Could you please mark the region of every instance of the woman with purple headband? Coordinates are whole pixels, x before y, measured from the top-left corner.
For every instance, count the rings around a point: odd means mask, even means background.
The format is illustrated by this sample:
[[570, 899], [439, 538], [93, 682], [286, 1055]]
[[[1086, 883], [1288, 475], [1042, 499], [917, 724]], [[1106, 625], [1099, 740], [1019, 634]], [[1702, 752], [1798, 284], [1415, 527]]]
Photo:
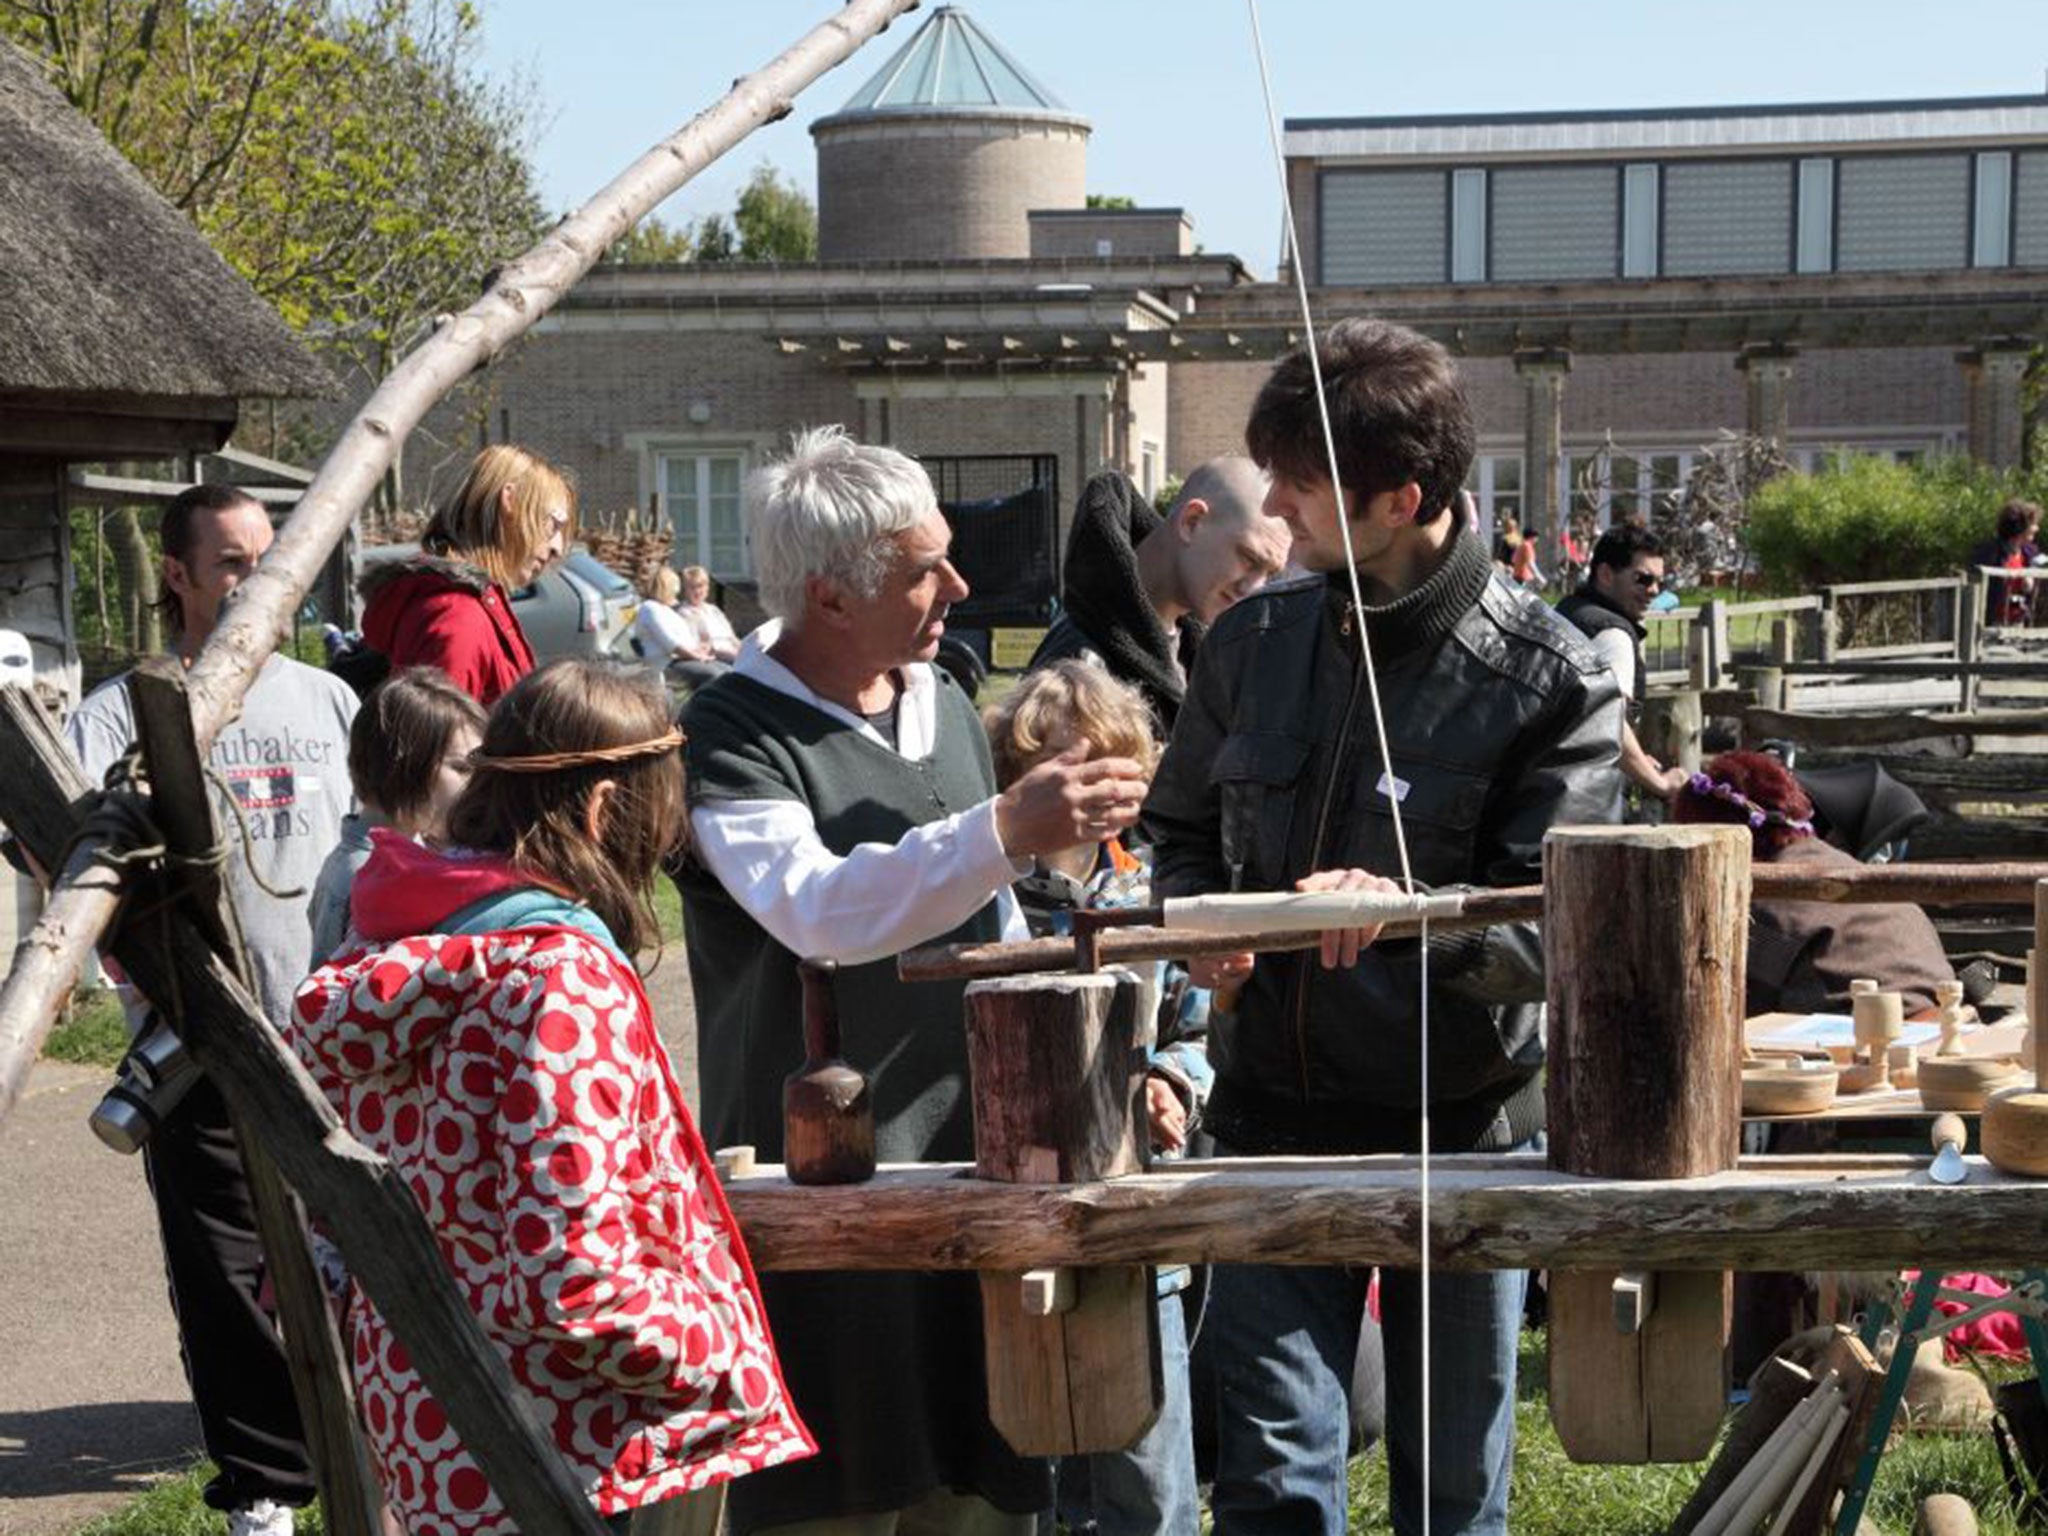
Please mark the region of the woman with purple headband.
[[[1919, 906], [1908, 904], [1841, 905], [1810, 901], [1757, 900], [1752, 903], [1745, 1011], [1848, 1012], [1849, 981], [1857, 977], [1873, 977], [1886, 989], [1899, 991], [1909, 1013], [1933, 1006], [1935, 985], [1955, 978], [1933, 926]], [[1814, 836], [1812, 803], [1794, 775], [1777, 758], [1758, 752], [1729, 752], [1716, 757], [1686, 782], [1673, 799], [1673, 820], [1747, 825], [1756, 861], [1794, 863], [1821, 871], [1858, 867], [1858, 860]]]

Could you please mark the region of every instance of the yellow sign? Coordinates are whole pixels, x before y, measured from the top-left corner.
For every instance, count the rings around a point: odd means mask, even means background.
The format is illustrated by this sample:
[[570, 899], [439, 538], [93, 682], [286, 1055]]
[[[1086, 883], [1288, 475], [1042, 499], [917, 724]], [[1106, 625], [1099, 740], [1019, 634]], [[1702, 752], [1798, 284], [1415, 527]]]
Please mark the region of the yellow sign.
[[998, 670], [1023, 670], [1048, 631], [1044, 628], [996, 627], [990, 631], [990, 650], [992, 666]]

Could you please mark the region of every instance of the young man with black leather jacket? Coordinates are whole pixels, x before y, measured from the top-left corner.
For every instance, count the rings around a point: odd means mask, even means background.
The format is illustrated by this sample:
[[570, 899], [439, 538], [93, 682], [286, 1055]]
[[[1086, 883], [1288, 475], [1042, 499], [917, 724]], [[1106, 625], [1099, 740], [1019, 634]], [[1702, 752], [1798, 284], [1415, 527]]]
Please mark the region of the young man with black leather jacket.
[[[1283, 358], [1258, 396], [1246, 434], [1251, 456], [1273, 476], [1264, 509], [1290, 527], [1293, 562], [1313, 573], [1241, 601], [1210, 632], [1146, 807], [1158, 893], [1397, 888], [1401, 868], [1391, 812], [1397, 802], [1418, 887], [1505, 886], [1540, 880], [1540, 842], [1549, 826], [1619, 819], [1620, 691], [1582, 635], [1496, 574], [1461, 507], [1475, 440], [1469, 409], [1449, 356], [1433, 341], [1385, 322], [1347, 320], [1318, 340], [1355, 567], [1389, 736], [1385, 754], [1374, 723], [1310, 360], [1300, 347]], [[1209, 1125], [1227, 1154], [1412, 1152], [1420, 1145], [1421, 953], [1415, 940], [1375, 944], [1376, 929], [1326, 935], [1321, 955], [1239, 955], [1202, 965], [1197, 982], [1240, 986], [1236, 1009], [1214, 1017]], [[1218, 1358], [1221, 1442], [1212, 1506], [1217, 1534], [1342, 1532], [1346, 1506], [1344, 1401], [1368, 1274], [1338, 1267], [1219, 1266], [1207, 1324]], [[1422, 1351], [1418, 1276], [1383, 1275], [1394, 1529], [1420, 1530], [1421, 1369], [1432, 1369], [1431, 1526], [1437, 1533], [1505, 1531], [1517, 1339], [1525, 1277], [1518, 1273], [1432, 1276], [1430, 1349]], [[1533, 1145], [1542, 1128], [1541, 948], [1533, 923], [1437, 935], [1428, 948], [1431, 1151], [1505, 1150]]]

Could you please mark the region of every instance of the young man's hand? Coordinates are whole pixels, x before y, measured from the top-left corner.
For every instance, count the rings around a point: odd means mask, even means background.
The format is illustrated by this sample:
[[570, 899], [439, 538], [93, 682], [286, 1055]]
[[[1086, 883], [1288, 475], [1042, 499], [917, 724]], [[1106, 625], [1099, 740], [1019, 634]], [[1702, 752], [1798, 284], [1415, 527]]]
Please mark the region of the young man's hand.
[[1118, 757], [1086, 759], [1087, 744], [1080, 743], [1030, 769], [996, 799], [996, 829], [1005, 853], [1014, 859], [1051, 853], [1112, 837], [1135, 823], [1147, 790], [1145, 771], [1137, 761]]
[[[1399, 894], [1402, 889], [1397, 882], [1357, 869], [1338, 869], [1315, 872], [1296, 882], [1297, 892], [1312, 893], [1364, 891]], [[1371, 924], [1355, 928], [1324, 931], [1320, 947], [1321, 963], [1325, 969], [1348, 968], [1356, 964], [1360, 952], [1376, 940], [1382, 924]]]

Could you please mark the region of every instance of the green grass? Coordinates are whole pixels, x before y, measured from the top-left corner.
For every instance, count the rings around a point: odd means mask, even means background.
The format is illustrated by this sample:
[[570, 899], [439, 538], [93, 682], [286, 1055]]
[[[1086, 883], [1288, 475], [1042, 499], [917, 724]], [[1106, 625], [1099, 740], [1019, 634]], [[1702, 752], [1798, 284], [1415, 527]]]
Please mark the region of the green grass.
[[[77, 1536], [220, 1536], [226, 1525], [222, 1513], [206, 1506], [200, 1494], [213, 1473], [212, 1464], [202, 1461], [186, 1472], [170, 1476], [113, 1513], [82, 1526]], [[325, 1527], [317, 1504], [298, 1512], [294, 1527], [299, 1536], [322, 1536]]]
[[[1550, 1425], [1545, 1394], [1547, 1360], [1543, 1333], [1527, 1332], [1522, 1339], [1517, 1410], [1517, 1444], [1509, 1518], [1517, 1536], [1659, 1536], [1669, 1527], [1708, 1465], [1628, 1467], [1576, 1466], [1566, 1458]], [[1882, 1531], [1901, 1536], [1910, 1529], [1920, 1500], [1940, 1491], [1961, 1494], [1976, 1508], [1982, 1536], [2025, 1536], [2006, 1494], [1994, 1444], [1987, 1432], [1963, 1436], [1919, 1435], [1895, 1438], [1880, 1466], [1866, 1516]], [[203, 1507], [199, 1494], [212, 1469], [203, 1463], [184, 1474], [170, 1478], [110, 1516], [84, 1527], [78, 1536], [219, 1536], [222, 1516]], [[1350, 1518], [1354, 1531], [1386, 1530], [1390, 1527], [1385, 1458], [1377, 1449], [1352, 1463]], [[297, 1527], [302, 1536], [321, 1536], [319, 1511], [301, 1511]], [[2001, 1377], [2018, 1373], [2007, 1366], [1993, 1373]]]
[[128, 1048], [129, 1036], [120, 1003], [111, 989], [98, 988], [77, 993], [66, 1014], [47, 1036], [42, 1052], [44, 1058], [78, 1064], [114, 1067]]
[[[1566, 1457], [1550, 1422], [1546, 1398], [1547, 1360], [1544, 1334], [1525, 1331], [1521, 1343], [1516, 1418], [1517, 1437], [1509, 1520], [1517, 1536], [1657, 1536], [1667, 1530], [1710, 1464], [1621, 1467], [1576, 1465]], [[1866, 1513], [1881, 1531], [1902, 1533], [1910, 1530], [1919, 1502], [1931, 1494], [1948, 1491], [1967, 1497], [1977, 1510], [1982, 1536], [2020, 1536], [2023, 1530], [2007, 1497], [1995, 1446], [1988, 1431], [1970, 1435], [1914, 1435], [1895, 1438], [1880, 1464]], [[1390, 1524], [1385, 1457], [1376, 1450], [1352, 1463], [1350, 1512], [1353, 1529], [1387, 1529]]]

